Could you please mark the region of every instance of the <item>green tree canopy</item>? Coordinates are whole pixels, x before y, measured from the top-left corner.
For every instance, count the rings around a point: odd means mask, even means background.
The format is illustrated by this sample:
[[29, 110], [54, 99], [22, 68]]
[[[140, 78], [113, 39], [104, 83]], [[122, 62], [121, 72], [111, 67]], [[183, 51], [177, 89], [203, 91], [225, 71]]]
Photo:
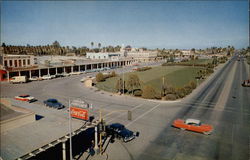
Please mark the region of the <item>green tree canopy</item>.
[[145, 86], [144, 85], [142, 92], [142, 97], [148, 99], [154, 99], [156, 94], [156, 93], [153, 87], [151, 86], [147, 86], [149, 85]]
[[128, 78], [127, 84], [127, 88], [131, 91], [132, 91], [132, 94], [135, 88], [136, 86], [137, 88], [141, 86], [139, 77], [135, 74], [130, 74]]

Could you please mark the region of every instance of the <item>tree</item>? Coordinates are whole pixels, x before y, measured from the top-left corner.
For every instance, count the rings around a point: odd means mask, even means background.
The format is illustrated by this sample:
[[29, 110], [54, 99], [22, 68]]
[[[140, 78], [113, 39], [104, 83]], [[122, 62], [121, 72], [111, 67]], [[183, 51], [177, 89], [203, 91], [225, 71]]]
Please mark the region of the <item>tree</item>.
[[136, 74], [132, 74], [130, 75], [129, 75], [127, 83], [127, 87], [131, 92], [132, 90], [132, 94], [133, 94], [135, 87], [140, 87], [141, 86], [139, 78]]
[[[124, 93], [123, 88], [123, 82], [124, 82], [124, 86], [125, 86], [125, 81], [123, 81], [121, 78], [117, 80], [116, 87], [115, 87], [118, 92], [122, 92], [123, 91]], [[124, 88], [124, 89], [125, 89], [126, 88]]]
[[193, 53], [195, 53], [195, 48], [192, 48], [191, 51]]
[[58, 41], [54, 41], [56, 42], [53, 42], [52, 46], [56, 48], [60, 48], [60, 45]]
[[148, 99], [154, 99], [156, 94], [156, 93], [153, 87], [151, 86], [147, 86], [149, 85], [145, 86], [144, 85], [142, 92], [142, 97]]
[[6, 47], [6, 44], [4, 43], [2, 43], [2, 47]]
[[116, 77], [116, 74], [114, 70], [113, 72], [112, 70], [111, 77]]
[[101, 44], [101, 43], [98, 43], [98, 47], [100, 50]]
[[94, 42], [91, 42], [91, 46], [93, 50]]
[[101, 72], [96, 75], [96, 80], [97, 82], [101, 82], [105, 80], [103, 74]]

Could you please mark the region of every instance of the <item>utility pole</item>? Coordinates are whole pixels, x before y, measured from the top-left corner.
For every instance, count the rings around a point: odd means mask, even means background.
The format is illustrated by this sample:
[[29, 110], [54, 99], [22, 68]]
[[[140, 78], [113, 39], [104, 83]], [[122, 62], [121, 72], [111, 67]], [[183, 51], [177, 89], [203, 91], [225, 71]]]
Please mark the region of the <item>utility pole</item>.
[[72, 133], [71, 135], [72, 130], [71, 119], [71, 108], [70, 99], [69, 102], [69, 132], [70, 146], [69, 145], [70, 151], [70, 160], [72, 160]]

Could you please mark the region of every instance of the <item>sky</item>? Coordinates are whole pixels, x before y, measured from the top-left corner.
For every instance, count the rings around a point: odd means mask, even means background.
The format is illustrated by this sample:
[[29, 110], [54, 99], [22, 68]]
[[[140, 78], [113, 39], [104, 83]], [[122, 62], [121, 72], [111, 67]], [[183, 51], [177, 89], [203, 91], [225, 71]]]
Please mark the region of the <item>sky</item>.
[[33, 1], [1, 1], [1, 42], [10, 45], [43, 45], [52, 44], [56, 39], [63, 46], [73, 46], [80, 47], [85, 46], [90, 47], [92, 42], [97, 46], [100, 42], [102, 46], [115, 45], [130, 45], [134, 47], [160, 48], [173, 49], [207, 48], [212, 46], [223, 47], [230, 45], [239, 48], [245, 47], [249, 45], [249, 25], [248, 0], [243, 0], [239, 1]]

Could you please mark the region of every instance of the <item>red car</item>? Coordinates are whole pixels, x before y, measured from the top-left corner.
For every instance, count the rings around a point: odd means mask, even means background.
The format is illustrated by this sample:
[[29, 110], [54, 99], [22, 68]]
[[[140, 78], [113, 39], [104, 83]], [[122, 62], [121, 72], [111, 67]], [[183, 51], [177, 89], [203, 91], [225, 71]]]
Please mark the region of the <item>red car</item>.
[[207, 135], [212, 133], [213, 129], [214, 128], [210, 125], [206, 124], [203, 124], [199, 121], [201, 120], [192, 119], [188, 119], [184, 120], [180, 119], [178, 119], [174, 121], [172, 125], [174, 127], [179, 128], [183, 130], [187, 130], [201, 133], [206, 134], [207, 134]]
[[36, 101], [36, 99], [35, 98], [30, 96], [31, 95], [22, 95], [18, 96], [15, 96], [15, 99], [18, 100], [22, 101], [26, 101], [30, 103]]

